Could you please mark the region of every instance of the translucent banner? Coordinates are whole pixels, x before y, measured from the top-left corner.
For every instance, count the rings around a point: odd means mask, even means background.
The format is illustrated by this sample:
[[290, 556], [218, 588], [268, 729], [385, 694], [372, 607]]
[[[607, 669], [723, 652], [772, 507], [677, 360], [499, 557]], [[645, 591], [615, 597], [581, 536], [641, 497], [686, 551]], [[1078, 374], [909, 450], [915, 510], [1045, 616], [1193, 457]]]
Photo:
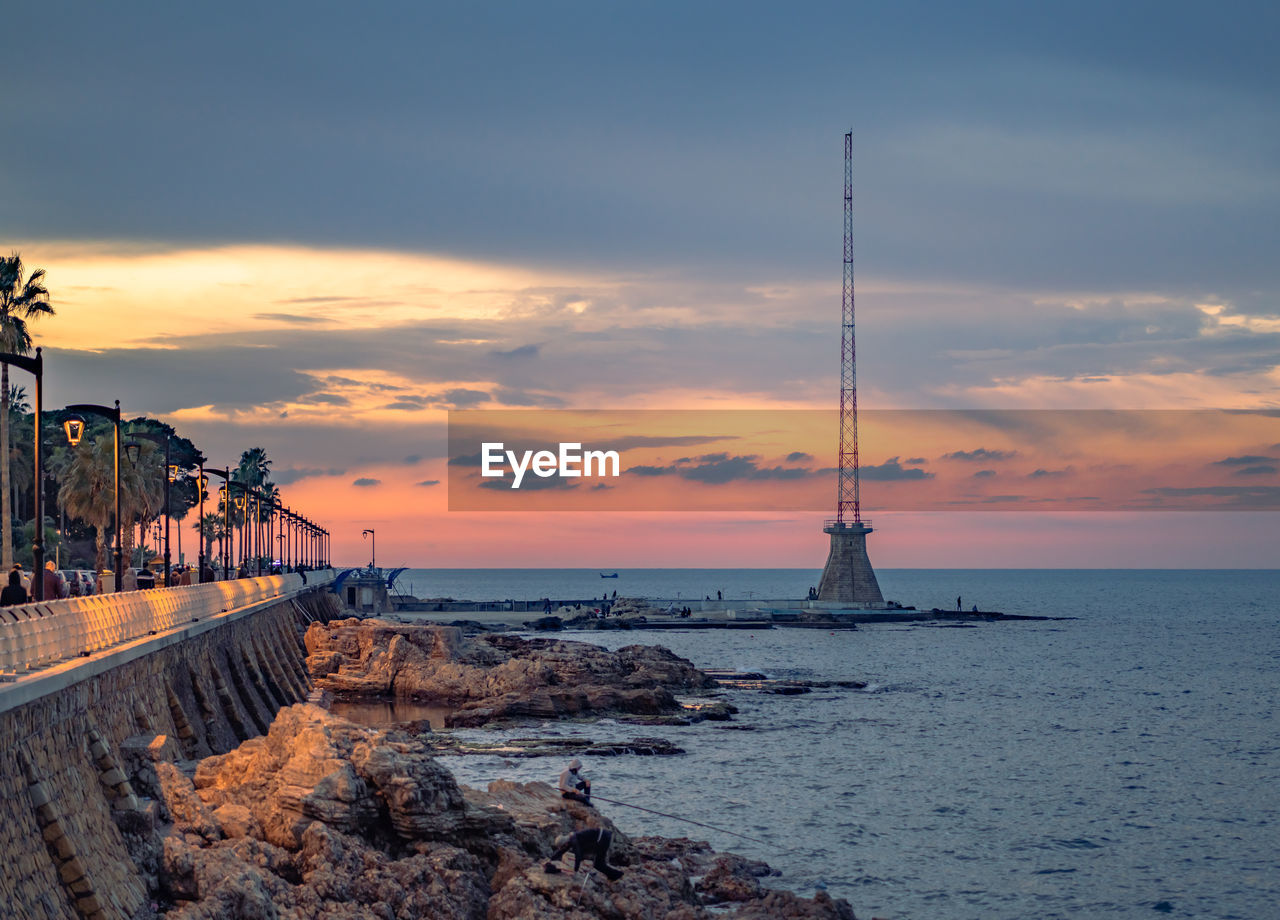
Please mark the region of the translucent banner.
[[[1280, 412], [1230, 410], [872, 410], [859, 414], [861, 499], [864, 512], [967, 510], [1051, 511], [1280, 510]], [[453, 511], [833, 511], [836, 499], [837, 411], [714, 410], [459, 410], [449, 412], [448, 497]]]

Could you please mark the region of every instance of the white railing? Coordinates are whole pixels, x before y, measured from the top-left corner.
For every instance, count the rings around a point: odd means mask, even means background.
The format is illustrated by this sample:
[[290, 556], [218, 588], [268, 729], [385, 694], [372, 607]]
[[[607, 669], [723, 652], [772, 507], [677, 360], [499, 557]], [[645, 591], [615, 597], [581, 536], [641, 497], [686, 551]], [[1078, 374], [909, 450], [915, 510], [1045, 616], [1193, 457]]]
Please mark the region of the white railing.
[[[0, 675], [44, 667], [63, 660], [89, 654], [138, 638], [155, 634], [273, 598], [294, 593], [304, 587], [301, 575], [289, 574], [71, 598], [0, 608]], [[332, 570], [308, 572], [306, 587], [329, 583], [335, 575]]]

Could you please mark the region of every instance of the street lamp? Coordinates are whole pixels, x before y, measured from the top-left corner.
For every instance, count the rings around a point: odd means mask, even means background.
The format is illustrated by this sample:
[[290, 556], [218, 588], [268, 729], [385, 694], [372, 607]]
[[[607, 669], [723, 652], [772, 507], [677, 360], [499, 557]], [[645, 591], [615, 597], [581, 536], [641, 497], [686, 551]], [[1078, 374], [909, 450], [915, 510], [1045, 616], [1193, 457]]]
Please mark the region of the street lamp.
[[196, 583], [200, 584], [204, 582], [204, 574], [207, 560], [205, 552], [206, 548], [204, 529], [205, 524], [204, 513], [204, 504], [208, 478], [204, 473], [204, 456], [199, 455], [199, 471], [196, 479], [196, 483], [199, 507], [198, 530], [199, 535], [198, 546], [198, 569]]
[[82, 414], [91, 414], [103, 417], [112, 422], [114, 427], [114, 499], [115, 521], [115, 592], [122, 591], [122, 572], [123, 564], [121, 528], [120, 459], [121, 444], [120, 439], [121, 416], [118, 399], [112, 407], [90, 404], [76, 404], [68, 406], [66, 410], [74, 414], [64, 424], [64, 430], [71, 445], [76, 447], [83, 438], [85, 427], [83, 418], [73, 417]]
[[[164, 570], [166, 587], [171, 585], [170, 519], [171, 515], [170, 500], [170, 484], [173, 480], [176, 467], [172, 466], [171, 449], [171, 437], [166, 433], [163, 437], [145, 432], [131, 432], [129, 437], [146, 439], [158, 445], [163, 444], [165, 449], [165, 461], [164, 500], [165, 520], [164, 543]], [[136, 465], [137, 454], [140, 450], [140, 445], [133, 444], [134, 452], [130, 454], [131, 461]]]
[[[220, 551], [219, 556], [223, 563], [224, 578], [230, 562], [230, 549], [228, 545], [230, 535], [229, 520], [230, 522], [228, 488], [225, 484], [218, 490], [218, 497], [223, 516], [223, 533], [220, 539]], [[205, 473], [221, 478], [226, 482], [230, 483], [230, 467], [220, 470], [211, 468], [206, 469], [202, 466], [202, 477]], [[201, 523], [203, 529], [203, 505], [202, 503]]]
[[[33, 600], [44, 600], [44, 562], [43, 477], [41, 439], [43, 361], [41, 348], [36, 347], [34, 358], [13, 353], [0, 353], [0, 362], [26, 370], [35, 376], [34, 435], [33, 465], [34, 469], [34, 508], [35, 526], [33, 530], [32, 559], [33, 563], [32, 592]], [[6, 520], [2, 526], [10, 526]]]
[[362, 531], [362, 537], [371, 537], [371, 556], [370, 569], [376, 568], [376, 534], [374, 529], [366, 529]]

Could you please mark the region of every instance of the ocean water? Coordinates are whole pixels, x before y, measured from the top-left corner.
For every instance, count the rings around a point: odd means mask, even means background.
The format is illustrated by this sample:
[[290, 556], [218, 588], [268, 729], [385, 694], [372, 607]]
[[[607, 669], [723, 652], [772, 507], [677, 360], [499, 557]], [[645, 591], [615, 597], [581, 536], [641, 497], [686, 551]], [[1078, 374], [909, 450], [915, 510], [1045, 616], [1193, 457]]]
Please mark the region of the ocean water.
[[[1052, 918], [1172, 916], [1256, 920], [1280, 916], [1280, 735], [1273, 709], [1280, 698], [1280, 573], [1151, 571], [883, 571], [879, 573], [885, 596], [921, 607], [969, 606], [1077, 619], [983, 624], [972, 628], [884, 625], [834, 633], [810, 630], [585, 633], [564, 635], [611, 647], [638, 642], [665, 645], [701, 666], [757, 670], [782, 678], [867, 680], [869, 687], [786, 697], [734, 690], [735, 722], [656, 728], [613, 723], [552, 723], [513, 731], [511, 735], [580, 735], [602, 740], [660, 734], [687, 750], [680, 757], [587, 758], [598, 794], [761, 839], [764, 844], [611, 804], [599, 806], [628, 833], [691, 836], [770, 863], [781, 873], [768, 883], [810, 895], [819, 884], [850, 901], [860, 918]], [[578, 586], [615, 585], [624, 594], [802, 595], [819, 573], [810, 570], [622, 572], [616, 583], [592, 573], [477, 572], [421, 572], [454, 597], [573, 596]], [[495, 778], [556, 780], [560, 760], [462, 757], [445, 760], [462, 782], [481, 786]]]

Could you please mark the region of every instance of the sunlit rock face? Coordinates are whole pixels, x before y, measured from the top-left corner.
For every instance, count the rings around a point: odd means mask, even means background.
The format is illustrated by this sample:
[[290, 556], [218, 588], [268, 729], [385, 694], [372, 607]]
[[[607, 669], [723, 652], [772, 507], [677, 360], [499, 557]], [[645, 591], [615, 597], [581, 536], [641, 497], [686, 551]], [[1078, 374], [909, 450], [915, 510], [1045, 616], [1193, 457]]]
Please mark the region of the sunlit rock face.
[[[630, 837], [594, 809], [563, 800], [551, 786], [496, 781], [485, 791], [461, 787], [433, 758], [426, 737], [360, 727], [312, 704], [298, 704], [282, 711], [266, 736], [198, 764], [193, 777], [169, 762], [157, 765], [154, 837], [134, 849], [159, 911], [172, 918], [334, 918], [350, 920], [420, 917], [469, 920], [579, 920], [701, 919], [717, 917], [849, 920], [854, 916], [846, 902], [762, 889], [758, 879], [770, 872], [764, 864], [715, 853], [703, 842]], [[574, 830], [595, 826], [615, 832], [608, 859], [625, 874], [612, 883], [587, 860], [575, 876], [568, 856], [557, 873], [546, 870], [557, 840]]]
[[499, 719], [537, 718], [610, 713], [657, 715], [680, 710], [674, 695], [711, 689], [716, 683], [689, 662], [662, 648], [636, 645], [613, 652], [586, 643], [496, 635], [467, 638], [455, 627], [404, 625], [381, 620], [350, 620], [311, 625], [306, 635], [307, 661], [315, 685], [344, 696], [397, 696], [453, 707], [447, 723], [452, 726], [475, 726]]

